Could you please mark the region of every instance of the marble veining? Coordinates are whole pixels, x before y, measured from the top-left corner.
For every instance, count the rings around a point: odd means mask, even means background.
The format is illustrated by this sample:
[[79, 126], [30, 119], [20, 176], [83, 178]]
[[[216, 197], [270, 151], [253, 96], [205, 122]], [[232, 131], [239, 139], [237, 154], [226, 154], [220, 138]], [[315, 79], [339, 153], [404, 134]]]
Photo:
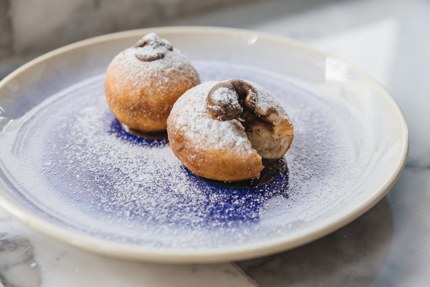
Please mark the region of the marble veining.
[[312, 243], [296, 249], [271, 256], [242, 262], [239, 265], [262, 286], [401, 286], [426, 286], [430, 280], [430, 245], [429, 241], [430, 227], [430, 212], [428, 208], [430, 204], [430, 170], [408, 167], [390, 194], [368, 212], [352, 223], [332, 234]]
[[[39, 268], [35, 260], [34, 261], [33, 247], [30, 241], [26, 238], [20, 235], [16, 235], [3, 232], [0, 235], [0, 282], [6, 287], [11, 286], [24, 286], [33, 287], [40, 286]], [[2, 231], [8, 228], [8, 223], [5, 222], [3, 217], [0, 222], [0, 227]], [[21, 274], [25, 274], [25, 276], [18, 276]]]
[[2, 212], [0, 212], [0, 287], [49, 287], [102, 286], [106, 287], [127, 286], [232, 286], [256, 286], [250, 279], [245, 276], [232, 264], [199, 265], [172, 265], [129, 262], [101, 256], [76, 249], [51, 240], [23, 226]]
[[242, 262], [240, 266], [264, 286], [370, 286], [384, 265], [389, 252], [393, 228], [391, 209], [388, 200], [384, 199], [369, 212], [355, 222], [336, 232], [324, 238], [300, 248], [273, 256]]

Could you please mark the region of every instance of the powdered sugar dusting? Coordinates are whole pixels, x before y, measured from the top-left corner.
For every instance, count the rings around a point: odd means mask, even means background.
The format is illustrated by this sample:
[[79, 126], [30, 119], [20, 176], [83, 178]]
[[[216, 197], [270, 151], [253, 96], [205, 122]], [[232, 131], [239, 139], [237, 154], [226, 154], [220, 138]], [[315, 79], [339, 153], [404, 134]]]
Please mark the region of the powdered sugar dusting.
[[136, 46], [141, 46], [146, 42], [154, 43], [153, 45], [154, 47], [156, 43], [160, 43], [163, 47], [164, 46], [171, 49], [172, 45], [168, 40], [161, 38], [158, 34], [151, 32], [142, 37], [138, 42]]
[[225, 87], [220, 87], [213, 92], [212, 96], [215, 101], [225, 104], [228, 104], [238, 106], [239, 104], [237, 95], [235, 91], [227, 88]]
[[[187, 138], [195, 144], [195, 148], [203, 150], [207, 148], [213, 148], [223, 150], [233, 150], [238, 153], [244, 153], [255, 152], [247, 136], [244, 128], [241, 122], [236, 119], [221, 121], [213, 118], [207, 110], [207, 103], [208, 95], [212, 88], [220, 82], [207, 82], [188, 90], [176, 103], [171, 112], [171, 124]], [[279, 116], [288, 119], [288, 115], [276, 100], [274, 100], [270, 93], [252, 83], [248, 82], [251, 86], [255, 86], [256, 94], [256, 106], [263, 114], [268, 112], [269, 110], [276, 111]], [[236, 91], [225, 87], [219, 87], [212, 92], [212, 100], [222, 104], [224, 106], [230, 105], [229, 110], [238, 109], [243, 110], [239, 103]], [[221, 107], [213, 105], [213, 109]]]
[[141, 39], [138, 42], [135, 46], [136, 50], [135, 54], [136, 58], [142, 61], [148, 62], [149, 61], [154, 61], [159, 60], [164, 58], [166, 54], [173, 50], [171, 43], [166, 40], [161, 38], [155, 33], [151, 33], [146, 35]]
[[[266, 89], [290, 115], [295, 128], [295, 139], [287, 157], [289, 172], [273, 182], [255, 190], [231, 189], [198, 178], [189, 173], [175, 157], [165, 141], [155, 142], [142, 141], [124, 133], [109, 111], [104, 99], [102, 76], [76, 85], [38, 106], [24, 117], [15, 121], [0, 132], [0, 157], [2, 165], [7, 166], [11, 181], [25, 200], [17, 198], [27, 208], [52, 223], [88, 236], [151, 248], [186, 249], [224, 248], [241, 246], [275, 239], [317, 223], [334, 209], [342, 205], [356, 192], [358, 184], [365, 179], [373, 163], [368, 157], [369, 142], [355, 138], [357, 134], [366, 137], [366, 132], [357, 120], [344, 113], [344, 106], [313, 94], [284, 76], [246, 66], [204, 61], [194, 63], [203, 79], [220, 81], [233, 78], [240, 78], [254, 82]], [[202, 130], [215, 131], [223, 145], [241, 149], [249, 145], [245, 133], [239, 129], [232, 129], [228, 121], [205, 121], [202, 113], [205, 103], [204, 96], [199, 96], [197, 105], [187, 106], [189, 95], [183, 95], [177, 105], [189, 109], [189, 119], [179, 119], [179, 124], [190, 137], [199, 138]], [[136, 69], [144, 69], [131, 52], [124, 52], [124, 63]], [[201, 85], [197, 94], [203, 95], [215, 82]], [[199, 130], [193, 130], [192, 121], [198, 122]], [[271, 102], [260, 102], [261, 106], [273, 106]]]
[[[186, 92], [175, 104], [171, 113], [174, 119], [174, 124], [176, 128], [195, 143], [197, 149], [213, 148], [220, 149], [233, 149], [239, 152], [247, 152], [252, 149], [251, 144], [247, 137], [245, 130], [238, 120], [223, 121], [215, 120], [207, 113], [207, 96], [210, 89], [218, 83], [216, 82], [206, 82]], [[224, 100], [229, 100], [228, 98], [233, 96], [231, 92], [219, 93], [217, 96]]]
[[279, 102], [275, 100], [271, 94], [265, 89], [258, 85], [253, 84], [251, 83], [254, 87], [256, 91], [257, 95], [256, 100], [256, 106], [265, 114], [271, 109], [275, 110], [280, 116], [289, 118], [288, 117], [288, 115], [284, 108], [281, 106]]
[[142, 47], [130, 47], [119, 53], [112, 61], [110, 68], [115, 69], [121, 75], [115, 78], [114, 86], [119, 90], [123, 87], [130, 87], [130, 91], [136, 91], [136, 97], [140, 92], [145, 87], [158, 94], [162, 91], [169, 93], [170, 89], [176, 89], [175, 83], [180, 83], [185, 86], [194, 86], [199, 77], [195, 69], [185, 55], [175, 48], [171, 51], [166, 52], [163, 58], [152, 61], [142, 61], [137, 58], [136, 54], [142, 54], [148, 56], [160, 52], [159, 48], [155, 48], [150, 45]]

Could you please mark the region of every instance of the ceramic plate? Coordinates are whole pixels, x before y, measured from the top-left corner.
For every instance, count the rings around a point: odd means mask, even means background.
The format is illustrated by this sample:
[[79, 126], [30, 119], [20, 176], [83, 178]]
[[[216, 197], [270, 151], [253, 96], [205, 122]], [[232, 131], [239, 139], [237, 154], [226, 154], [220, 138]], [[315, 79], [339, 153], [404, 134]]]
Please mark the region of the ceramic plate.
[[[29, 226], [53, 238], [96, 252], [124, 258], [165, 262], [213, 262], [250, 258], [292, 248], [314, 240], [346, 224], [373, 206], [395, 183], [405, 163], [408, 147], [407, 127], [400, 111], [386, 90], [365, 74], [336, 59], [291, 40], [255, 32], [220, 28], [176, 27], [130, 31], [90, 39], [55, 50], [25, 65], [4, 79], [0, 85], [0, 204], [6, 210]], [[188, 56], [200, 74], [202, 81], [241, 78], [262, 86], [272, 93], [290, 115], [295, 128], [295, 137], [292, 147], [286, 156], [284, 169], [267, 183], [255, 186], [244, 184], [232, 186], [204, 180], [194, 176], [175, 158], [166, 140], [144, 140], [127, 133], [109, 111], [104, 99], [104, 71], [115, 54], [132, 45], [147, 32], [156, 32], [168, 39]]]

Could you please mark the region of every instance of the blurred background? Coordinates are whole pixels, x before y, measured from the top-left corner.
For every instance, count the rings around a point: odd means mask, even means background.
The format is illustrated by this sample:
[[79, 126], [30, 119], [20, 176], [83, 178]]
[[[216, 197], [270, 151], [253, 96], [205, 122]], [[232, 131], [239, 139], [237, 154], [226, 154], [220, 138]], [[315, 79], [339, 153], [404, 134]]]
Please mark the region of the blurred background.
[[425, 147], [430, 146], [430, 132], [426, 132], [430, 121], [429, 102], [425, 104], [425, 100], [430, 99], [430, 0], [306, 0], [267, 0], [125, 0], [120, 1], [108, 0], [0, 0], [0, 79], [25, 62], [43, 53], [71, 42], [102, 34], [124, 30], [155, 26], [178, 25], [203, 25], [236, 27], [257, 30], [282, 35], [300, 40], [360, 67], [371, 74], [388, 88], [403, 110], [409, 123], [412, 140], [410, 166], [430, 167], [430, 150]]

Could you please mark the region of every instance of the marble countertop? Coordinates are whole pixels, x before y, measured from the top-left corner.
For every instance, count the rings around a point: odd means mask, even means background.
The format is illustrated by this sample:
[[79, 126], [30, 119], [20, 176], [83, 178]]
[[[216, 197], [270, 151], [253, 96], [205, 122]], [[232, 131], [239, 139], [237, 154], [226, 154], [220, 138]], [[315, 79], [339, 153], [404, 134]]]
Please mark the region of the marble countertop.
[[210, 265], [173, 265], [130, 262], [109, 258], [79, 250], [73, 247], [62, 244], [47, 238], [25, 227], [0, 211], [0, 287], [61, 287], [94, 286], [113, 287], [122, 286], [126, 287], [139, 286], [176, 286], [180, 287], [217, 286], [246, 287], [257, 285], [239, 269], [236, 264], [229, 263]]
[[126, 262], [90, 254], [50, 240], [28, 229], [2, 213], [0, 215], [0, 286], [26, 287], [31, 286], [275, 286], [427, 286], [430, 281], [430, 188], [430, 134], [428, 130], [430, 116], [428, 112], [430, 84], [428, 69], [430, 65], [430, 40], [427, 36], [430, 25], [430, 3], [424, 0], [338, 1], [321, 1], [279, 0], [254, 3], [167, 23], [165, 25], [206, 25], [238, 27], [273, 33], [298, 39], [358, 66], [367, 71], [387, 87], [402, 108], [409, 125], [411, 136], [410, 160], [402, 176], [391, 192], [378, 204], [364, 215], [345, 227], [319, 240], [296, 249], [267, 257], [230, 264], [182, 266]]

